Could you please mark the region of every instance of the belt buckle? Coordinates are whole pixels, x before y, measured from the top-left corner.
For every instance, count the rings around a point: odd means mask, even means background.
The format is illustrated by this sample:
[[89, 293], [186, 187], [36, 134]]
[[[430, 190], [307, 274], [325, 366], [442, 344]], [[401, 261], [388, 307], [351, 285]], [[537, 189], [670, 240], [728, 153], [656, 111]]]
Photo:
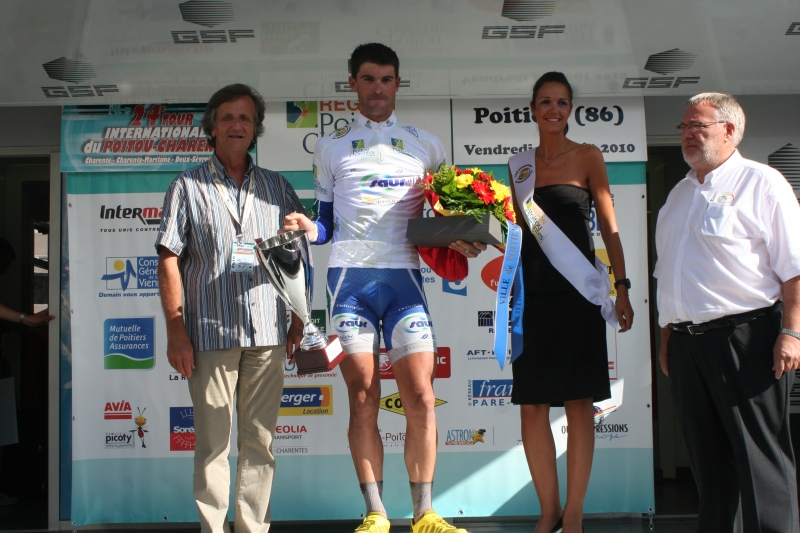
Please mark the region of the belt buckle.
[[701, 335], [705, 333], [704, 331], [693, 331], [692, 327], [693, 328], [695, 328], [699, 326], [700, 325], [694, 324], [690, 324], [686, 326], [687, 332], [691, 335]]

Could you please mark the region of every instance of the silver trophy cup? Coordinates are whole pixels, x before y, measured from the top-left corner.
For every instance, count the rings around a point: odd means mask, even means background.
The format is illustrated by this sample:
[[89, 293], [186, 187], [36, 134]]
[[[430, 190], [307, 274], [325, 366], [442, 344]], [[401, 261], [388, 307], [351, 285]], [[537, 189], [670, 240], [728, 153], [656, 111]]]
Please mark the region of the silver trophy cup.
[[276, 291], [302, 321], [304, 325], [300, 349], [293, 354], [296, 360], [299, 374], [318, 372], [329, 370], [338, 363], [342, 350], [337, 338], [331, 341], [315, 326], [311, 319], [311, 293], [313, 285], [313, 274], [310, 264], [309, 242], [304, 229], [279, 234], [267, 240], [262, 240], [256, 243], [257, 255]]

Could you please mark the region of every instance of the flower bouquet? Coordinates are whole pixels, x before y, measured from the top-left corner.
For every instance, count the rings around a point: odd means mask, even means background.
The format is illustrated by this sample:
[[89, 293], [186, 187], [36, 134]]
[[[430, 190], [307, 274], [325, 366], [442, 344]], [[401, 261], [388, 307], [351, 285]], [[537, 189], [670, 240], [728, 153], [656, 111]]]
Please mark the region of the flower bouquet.
[[504, 242], [508, 221], [515, 222], [515, 216], [508, 187], [495, 179], [492, 173], [485, 173], [479, 168], [460, 169], [455, 166], [447, 166], [443, 164], [436, 173], [427, 175], [420, 185], [425, 191], [425, 195], [437, 216], [452, 217], [445, 220], [438, 218], [410, 219], [407, 235], [410, 240], [419, 246], [436, 247], [446, 246], [456, 240], [498, 245]]
[[460, 253], [446, 247], [454, 241], [481, 242], [503, 249], [509, 221], [516, 222], [509, 187], [496, 180], [491, 172], [487, 174], [478, 168], [463, 169], [443, 164], [436, 173], [430, 174], [419, 184], [424, 190], [427, 199], [434, 211], [435, 217], [408, 220], [407, 238], [417, 245], [421, 256], [434, 272], [450, 282], [464, 279], [468, 273], [467, 258]]

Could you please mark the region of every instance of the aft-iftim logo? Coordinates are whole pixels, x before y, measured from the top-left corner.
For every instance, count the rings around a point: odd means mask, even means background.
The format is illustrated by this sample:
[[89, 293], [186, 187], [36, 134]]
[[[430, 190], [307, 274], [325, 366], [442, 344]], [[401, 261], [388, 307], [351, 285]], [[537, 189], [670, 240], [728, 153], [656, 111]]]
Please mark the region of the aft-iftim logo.
[[[110, 291], [149, 290], [158, 289], [158, 279], [157, 272], [159, 257], [155, 256], [144, 256], [140, 257], [106, 257], [106, 273], [101, 278], [105, 282], [105, 290]], [[101, 293], [100, 296], [109, 296]]]
[[[380, 398], [379, 408], [404, 416], [405, 415], [399, 393], [400, 392]], [[436, 398], [435, 397], [434, 408], [447, 403], [446, 401]]]
[[287, 128], [317, 128], [319, 124], [318, 115], [318, 101], [286, 101], [286, 116]]
[[[436, 358], [436, 369], [435, 378], [439, 379], [451, 377], [451, 351], [449, 347], [437, 347]], [[395, 379], [391, 363], [385, 349], [381, 347], [381, 352], [379, 357], [380, 371], [380, 375], [381, 379]]]
[[195, 433], [194, 426], [193, 407], [170, 407], [170, 451], [193, 451], [195, 448]]
[[155, 364], [155, 330], [153, 317], [141, 317], [137, 318], [122, 318], [106, 319], [103, 326], [104, 344], [104, 369], [109, 370], [148, 370], [153, 368]]
[[132, 420], [132, 410], [131, 405], [128, 401], [122, 400], [120, 401], [116, 401], [106, 402], [104, 410], [104, 420]]
[[308, 416], [333, 415], [332, 389], [332, 385], [320, 385], [318, 386], [287, 386], [283, 388], [279, 416]]
[[126, 219], [129, 220], [138, 220], [144, 225], [159, 225], [162, 217], [162, 207], [125, 207], [121, 205], [107, 207], [101, 204], [100, 214], [100, 218], [104, 220]]
[[468, 399], [469, 405], [474, 407], [495, 406], [509, 406], [513, 387], [513, 380], [509, 379], [494, 379], [482, 380], [468, 380]]

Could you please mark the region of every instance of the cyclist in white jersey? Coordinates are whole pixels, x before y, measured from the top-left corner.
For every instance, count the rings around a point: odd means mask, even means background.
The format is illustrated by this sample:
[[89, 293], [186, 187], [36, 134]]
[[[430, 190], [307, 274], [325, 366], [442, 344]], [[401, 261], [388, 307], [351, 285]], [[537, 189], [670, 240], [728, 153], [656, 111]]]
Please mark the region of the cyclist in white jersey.
[[[422, 286], [417, 248], [405, 238], [407, 220], [422, 216], [424, 193], [416, 184], [429, 172], [435, 172], [447, 157], [443, 145], [434, 135], [398, 121], [393, 113], [395, 96], [400, 83], [397, 55], [389, 48], [377, 42], [358, 46], [351, 55], [349, 84], [358, 97], [361, 113], [354, 122], [317, 141], [314, 154], [314, 173], [318, 214], [314, 222], [299, 212], [286, 216], [284, 230], [306, 229], [313, 244], [323, 244], [333, 238], [328, 274], [329, 314], [347, 355], [340, 366], [348, 389], [350, 408], [349, 443], [368, 513], [357, 532], [388, 533], [389, 525], [381, 499], [383, 472], [383, 445], [377, 427], [380, 394], [379, 345], [381, 331], [394, 372], [407, 422], [404, 454], [414, 505], [413, 533], [466, 533], [443, 520], [431, 507], [437, 440], [432, 380], [435, 374], [435, 337]], [[469, 257], [476, 257], [486, 246], [457, 241], [449, 246]]]

